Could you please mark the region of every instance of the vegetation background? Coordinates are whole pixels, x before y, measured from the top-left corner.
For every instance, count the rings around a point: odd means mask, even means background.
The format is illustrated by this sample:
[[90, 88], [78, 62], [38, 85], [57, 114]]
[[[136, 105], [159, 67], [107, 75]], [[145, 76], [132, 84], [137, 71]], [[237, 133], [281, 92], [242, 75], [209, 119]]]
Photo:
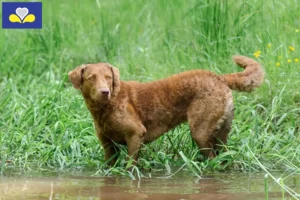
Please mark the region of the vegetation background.
[[[254, 58], [261, 63], [266, 73], [265, 83], [251, 94], [234, 92], [235, 106], [235, 118], [227, 147], [228, 151], [209, 161], [201, 161], [201, 154], [192, 141], [187, 124], [183, 124], [142, 149], [139, 165], [139, 170], [166, 170], [172, 173], [174, 167], [190, 170], [197, 174], [213, 170], [264, 171], [268, 172], [281, 171], [283, 179], [293, 174], [299, 174], [300, 166], [300, 136], [299, 132], [300, 116], [299, 104], [300, 100], [299, 86], [300, 82], [299, 67], [300, 6], [297, 0], [277, 1], [273, 0], [147, 0], [64, 0], [43, 0], [43, 28], [39, 30], [0, 30], [0, 148], [1, 172], [12, 166], [24, 169], [34, 169], [53, 168], [53, 170], [82, 169], [92, 169], [105, 175], [118, 174], [126, 174], [126, 149], [120, 145], [122, 152], [116, 166], [108, 169], [105, 164], [102, 148], [95, 135], [92, 119], [79, 92], [72, 88], [66, 73], [83, 63], [100, 62], [108, 62], [119, 68], [122, 80], [152, 81], [180, 72], [191, 69], [208, 69], [220, 74], [241, 71], [231, 60], [231, 55], [240, 54]], [[226, 164], [220, 165], [225, 160]]]

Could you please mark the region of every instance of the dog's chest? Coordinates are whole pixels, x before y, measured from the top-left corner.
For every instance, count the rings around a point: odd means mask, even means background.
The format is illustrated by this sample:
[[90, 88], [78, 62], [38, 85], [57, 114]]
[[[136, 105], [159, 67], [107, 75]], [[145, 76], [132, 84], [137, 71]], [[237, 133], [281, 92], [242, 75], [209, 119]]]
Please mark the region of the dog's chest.
[[120, 132], [116, 130], [108, 129], [107, 129], [103, 132], [106, 137], [115, 142], [121, 144], [125, 144], [126, 142], [124, 138], [124, 133]]
[[108, 138], [113, 141], [120, 144], [125, 144], [124, 134], [123, 132], [116, 129], [114, 127], [112, 124], [105, 122], [107, 123], [102, 123], [100, 124], [99, 122], [95, 121], [95, 123], [98, 134], [101, 134], [107, 138]]

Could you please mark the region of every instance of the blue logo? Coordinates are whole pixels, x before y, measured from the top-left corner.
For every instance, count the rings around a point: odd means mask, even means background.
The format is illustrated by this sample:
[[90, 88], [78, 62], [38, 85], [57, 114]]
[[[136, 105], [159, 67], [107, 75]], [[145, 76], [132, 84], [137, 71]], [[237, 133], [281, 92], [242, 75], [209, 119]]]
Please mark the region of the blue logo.
[[41, 29], [42, 27], [42, 2], [2, 2], [2, 28], [5, 29]]

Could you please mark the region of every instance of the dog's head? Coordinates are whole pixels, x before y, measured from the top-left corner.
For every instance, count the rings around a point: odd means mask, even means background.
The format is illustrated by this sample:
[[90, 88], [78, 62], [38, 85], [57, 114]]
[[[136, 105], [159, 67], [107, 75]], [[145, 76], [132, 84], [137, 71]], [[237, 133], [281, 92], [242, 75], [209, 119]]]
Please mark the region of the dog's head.
[[88, 64], [76, 67], [76, 68], [68, 73], [69, 80], [70, 80], [74, 88], [81, 90], [84, 97], [100, 103], [106, 103], [118, 93], [120, 88], [120, 79], [119, 70], [107, 63], [98, 63], [96, 64]]

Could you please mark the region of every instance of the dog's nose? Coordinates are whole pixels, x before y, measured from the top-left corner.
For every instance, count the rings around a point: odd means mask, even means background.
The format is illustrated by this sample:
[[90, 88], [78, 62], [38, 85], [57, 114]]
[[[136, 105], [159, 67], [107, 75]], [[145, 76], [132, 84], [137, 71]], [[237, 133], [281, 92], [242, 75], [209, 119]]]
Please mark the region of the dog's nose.
[[109, 95], [109, 89], [103, 88], [105, 89], [100, 89], [101, 94], [104, 95]]

